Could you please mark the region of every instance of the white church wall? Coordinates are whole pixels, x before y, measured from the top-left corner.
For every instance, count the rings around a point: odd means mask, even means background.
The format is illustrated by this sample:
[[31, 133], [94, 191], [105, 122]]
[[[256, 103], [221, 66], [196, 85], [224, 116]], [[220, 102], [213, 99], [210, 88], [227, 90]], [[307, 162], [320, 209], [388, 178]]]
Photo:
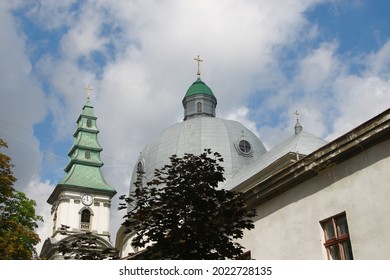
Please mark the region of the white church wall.
[[[89, 206], [82, 205], [81, 198], [82, 194], [78, 192], [71, 192], [67, 191], [62, 194], [57, 208], [56, 231], [63, 225], [69, 226], [69, 232], [77, 232], [81, 230], [80, 226], [81, 224], [81, 211], [84, 209], [88, 209], [91, 213], [91, 217], [89, 231], [91, 231], [98, 234], [109, 235], [110, 206], [110, 200], [108, 196], [94, 195], [94, 203]], [[54, 237], [61, 239], [67, 236], [60, 234], [56, 234]]]
[[390, 259], [390, 204], [387, 200], [390, 196], [390, 174], [389, 170], [390, 162], [390, 139], [358, 154], [339, 164], [330, 166], [318, 175], [257, 207], [258, 218], [255, 222], [255, 229], [247, 232], [241, 242], [251, 253], [253, 259], [326, 259], [323, 233], [320, 221], [345, 211], [348, 223], [354, 259]]
[[110, 202], [109, 198], [101, 196], [96, 196], [95, 199], [96, 203], [95, 201], [93, 208], [96, 214], [99, 219], [96, 220], [96, 223], [94, 227], [93, 225], [93, 230], [100, 234], [108, 234], [109, 232], [110, 209], [110, 205], [109, 207]]

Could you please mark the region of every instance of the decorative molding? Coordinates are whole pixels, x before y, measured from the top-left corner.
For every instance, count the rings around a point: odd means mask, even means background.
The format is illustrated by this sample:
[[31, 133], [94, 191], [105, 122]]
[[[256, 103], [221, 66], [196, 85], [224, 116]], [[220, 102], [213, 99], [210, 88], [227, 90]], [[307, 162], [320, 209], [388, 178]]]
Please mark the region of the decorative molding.
[[66, 197], [62, 197], [58, 199], [59, 203], [64, 203], [62, 202], [70, 203], [70, 198]]

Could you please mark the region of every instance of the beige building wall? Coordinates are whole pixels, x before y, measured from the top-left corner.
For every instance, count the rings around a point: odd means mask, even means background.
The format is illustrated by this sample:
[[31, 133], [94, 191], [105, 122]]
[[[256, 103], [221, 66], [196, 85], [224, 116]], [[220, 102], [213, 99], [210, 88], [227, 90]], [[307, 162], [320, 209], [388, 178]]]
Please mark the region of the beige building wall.
[[327, 259], [324, 243], [324, 236], [320, 221], [345, 211], [348, 223], [354, 259], [390, 259], [390, 156], [390, 140], [386, 140], [353, 156], [339, 164], [334, 164], [321, 171], [318, 175], [298, 185], [257, 207], [257, 218], [255, 222], [255, 229], [246, 232], [241, 242], [247, 250], [251, 250], [252, 259], [297, 259], [301, 260], [310, 259]]

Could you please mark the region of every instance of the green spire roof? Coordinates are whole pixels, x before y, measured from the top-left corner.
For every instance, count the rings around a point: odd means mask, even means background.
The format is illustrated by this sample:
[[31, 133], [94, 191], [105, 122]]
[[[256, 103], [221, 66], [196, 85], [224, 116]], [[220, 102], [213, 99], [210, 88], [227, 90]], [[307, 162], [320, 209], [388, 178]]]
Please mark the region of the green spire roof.
[[186, 93], [185, 97], [187, 97], [198, 94], [204, 94], [215, 97], [211, 89], [199, 78], [189, 87], [189, 88]]
[[85, 188], [115, 193], [115, 189], [106, 182], [102, 174], [100, 168], [104, 165], [100, 158], [100, 152], [103, 150], [98, 142], [97, 135], [99, 132], [96, 125], [96, 118], [93, 112], [93, 107], [88, 99], [84, 107], [82, 112], [77, 121], [77, 128], [74, 134], [74, 142], [68, 154], [70, 161], [64, 170], [67, 173], [64, 179], [60, 182], [58, 186], [65, 186]]

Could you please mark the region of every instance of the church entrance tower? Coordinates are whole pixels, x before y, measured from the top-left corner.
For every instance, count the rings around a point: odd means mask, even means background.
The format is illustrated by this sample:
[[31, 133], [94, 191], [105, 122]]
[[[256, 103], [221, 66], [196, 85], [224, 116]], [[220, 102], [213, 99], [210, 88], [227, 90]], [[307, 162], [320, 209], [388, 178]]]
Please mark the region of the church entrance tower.
[[[109, 228], [111, 199], [116, 193], [115, 189], [106, 182], [100, 168], [104, 165], [99, 156], [102, 149], [98, 142], [97, 135], [99, 131], [96, 124], [97, 119], [93, 112], [93, 107], [88, 97], [88, 99], [77, 121], [77, 128], [74, 134], [74, 142], [68, 153], [70, 159], [65, 169], [66, 175], [55, 188], [47, 201], [52, 206], [51, 211], [51, 235], [44, 243], [41, 254], [41, 258], [50, 259], [61, 258], [57, 251], [58, 242], [67, 238], [74, 238], [74, 235], [89, 233], [93, 234], [97, 238], [99, 245], [103, 248], [111, 248]], [[63, 225], [68, 226], [67, 235], [63, 235]]]

